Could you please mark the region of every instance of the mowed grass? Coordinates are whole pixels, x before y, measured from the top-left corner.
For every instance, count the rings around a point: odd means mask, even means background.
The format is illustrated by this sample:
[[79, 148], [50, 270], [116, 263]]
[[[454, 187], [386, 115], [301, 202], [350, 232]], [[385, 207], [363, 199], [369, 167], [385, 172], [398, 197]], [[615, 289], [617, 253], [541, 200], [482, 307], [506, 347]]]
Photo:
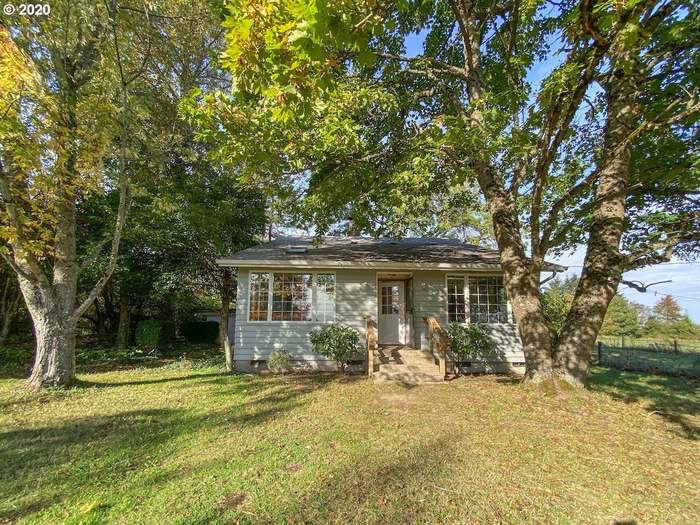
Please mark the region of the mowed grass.
[[698, 440], [700, 404], [697, 381], [599, 369], [593, 371], [589, 390], [555, 395], [521, 385], [508, 377], [484, 376], [457, 379], [446, 385], [409, 388], [392, 385], [374, 385], [363, 377], [226, 375], [216, 368], [198, 369], [186, 361], [171, 366], [79, 374], [82, 384], [66, 392], [29, 393], [20, 378], [0, 379], [0, 522], [67, 523], [237, 523], [611, 523], [617, 520], [636, 520], [640, 523], [700, 523], [700, 448]]

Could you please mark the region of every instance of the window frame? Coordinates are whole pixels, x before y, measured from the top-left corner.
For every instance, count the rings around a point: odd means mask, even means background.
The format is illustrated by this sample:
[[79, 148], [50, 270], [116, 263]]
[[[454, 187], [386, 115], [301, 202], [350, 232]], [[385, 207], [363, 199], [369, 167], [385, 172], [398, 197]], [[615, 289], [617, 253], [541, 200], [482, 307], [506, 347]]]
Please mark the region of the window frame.
[[[469, 279], [483, 277], [498, 277], [503, 279], [503, 273], [498, 273], [489, 272], [487, 273], [445, 273], [445, 303], [447, 320], [448, 324], [452, 322], [457, 322], [462, 325], [473, 324], [480, 324], [499, 325], [514, 324], [515, 320], [512, 311], [510, 300], [506, 291], [506, 302], [507, 320], [503, 322], [471, 323]], [[463, 289], [465, 305], [465, 321], [449, 321], [449, 292], [448, 279], [462, 279], [464, 284]], [[505, 282], [503, 285], [505, 292]]]
[[[303, 268], [281, 269], [274, 269], [266, 270], [248, 270], [248, 277], [247, 292], [248, 290], [246, 310], [247, 309], [246, 321], [251, 323], [258, 324], [282, 324], [289, 323], [302, 325], [305, 324], [331, 324], [336, 322], [337, 310], [337, 276], [335, 271], [310, 271]], [[311, 299], [311, 319], [307, 320], [272, 320], [272, 310], [274, 282], [274, 273], [283, 274], [309, 274], [312, 276], [310, 289]], [[251, 319], [251, 312], [250, 308], [252, 283], [251, 274], [264, 274], [268, 275], [268, 297], [267, 320], [257, 320]], [[334, 293], [333, 316], [332, 320], [320, 321], [316, 320], [317, 308], [317, 277], [319, 274], [324, 275], [332, 275], [334, 283]]]
[[[312, 318], [311, 322], [323, 324], [331, 324], [336, 322], [337, 306], [337, 278], [335, 272], [327, 271], [319, 271], [317, 272], [312, 272]], [[318, 300], [320, 295], [318, 292], [318, 281], [317, 279], [318, 275], [333, 275], [333, 300], [332, 319], [329, 320], [325, 319], [321, 321], [317, 319], [318, 309]]]
[[[446, 274], [445, 279], [445, 301], [448, 324], [455, 322], [462, 324], [468, 324], [470, 317], [468, 294], [468, 277], [462, 274], [458, 275], [454, 274]], [[464, 312], [464, 321], [450, 321], [450, 293], [449, 280], [461, 279], [463, 288]]]

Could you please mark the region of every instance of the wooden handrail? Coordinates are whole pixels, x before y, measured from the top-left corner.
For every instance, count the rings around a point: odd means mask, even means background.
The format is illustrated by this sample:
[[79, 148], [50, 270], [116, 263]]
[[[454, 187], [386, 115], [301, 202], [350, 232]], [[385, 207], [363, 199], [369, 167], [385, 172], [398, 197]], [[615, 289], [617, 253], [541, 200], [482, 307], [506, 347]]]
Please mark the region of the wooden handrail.
[[444, 378], [446, 377], [446, 355], [449, 349], [450, 341], [446, 331], [442, 327], [435, 316], [430, 315], [423, 317], [423, 319], [427, 328], [427, 338], [431, 352], [437, 350], [439, 362], [439, 368], [441, 376]]
[[374, 351], [377, 347], [377, 325], [372, 315], [368, 314], [364, 316], [366, 323], [366, 330], [367, 372], [368, 377], [372, 377], [374, 370]]

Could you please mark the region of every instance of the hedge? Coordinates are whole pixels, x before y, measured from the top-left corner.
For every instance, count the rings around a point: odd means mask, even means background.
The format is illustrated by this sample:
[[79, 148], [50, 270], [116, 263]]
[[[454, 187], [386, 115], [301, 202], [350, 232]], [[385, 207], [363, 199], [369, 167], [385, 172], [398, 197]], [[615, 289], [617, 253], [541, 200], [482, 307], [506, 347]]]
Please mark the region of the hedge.
[[192, 321], [184, 323], [181, 327], [181, 333], [189, 342], [198, 343], [214, 343], [217, 341], [219, 334], [219, 323], [216, 321]]
[[174, 339], [175, 331], [174, 323], [170, 321], [152, 320], [139, 321], [136, 328], [135, 339], [136, 346], [145, 349], [154, 349], [162, 350], [167, 348]]

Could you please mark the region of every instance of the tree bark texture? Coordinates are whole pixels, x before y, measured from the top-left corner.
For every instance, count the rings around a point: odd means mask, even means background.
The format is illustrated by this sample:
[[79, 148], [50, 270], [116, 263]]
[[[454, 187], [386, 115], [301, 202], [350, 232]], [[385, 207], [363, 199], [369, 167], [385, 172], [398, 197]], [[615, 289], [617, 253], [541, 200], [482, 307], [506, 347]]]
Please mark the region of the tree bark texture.
[[604, 138], [604, 145], [600, 163], [601, 170], [595, 197], [596, 201], [582, 273], [575, 294], [572, 306], [565, 320], [555, 352], [556, 373], [565, 381], [575, 386], [582, 386], [587, 375], [590, 357], [609, 304], [615, 293], [622, 275], [624, 259], [620, 251], [620, 243], [624, 229], [625, 207], [629, 178], [630, 150], [626, 138], [636, 126], [638, 79], [635, 73], [639, 69], [632, 53], [621, 52], [613, 63], [612, 73], [606, 86], [608, 112]]
[[20, 285], [28, 310], [33, 322], [36, 342], [34, 362], [29, 382], [32, 388], [37, 389], [48, 387], [67, 387], [75, 382], [75, 323], [73, 315], [74, 298], [61, 296], [59, 291], [52, 286], [36, 285], [20, 277]]
[[545, 315], [539, 289], [539, 270], [535, 271], [527, 261], [520, 234], [520, 228], [514, 203], [510, 194], [506, 192], [489, 166], [482, 166], [479, 171], [479, 182], [487, 201], [488, 209], [492, 218], [495, 235], [499, 250], [506, 291], [510, 300], [522, 342], [526, 364], [525, 381], [535, 383], [551, 380], [553, 376], [553, 361], [552, 357], [556, 336], [555, 330]]
[[222, 272], [221, 297], [220, 324], [219, 323], [220, 346], [225, 357], [226, 369], [229, 373], [235, 369], [234, 352], [229, 336], [230, 303], [231, 301], [231, 272], [229, 268], [224, 268]]
[[119, 298], [119, 320], [117, 336], [117, 345], [120, 350], [124, 350], [128, 348], [129, 344], [130, 330], [129, 299], [126, 294], [122, 293]]

